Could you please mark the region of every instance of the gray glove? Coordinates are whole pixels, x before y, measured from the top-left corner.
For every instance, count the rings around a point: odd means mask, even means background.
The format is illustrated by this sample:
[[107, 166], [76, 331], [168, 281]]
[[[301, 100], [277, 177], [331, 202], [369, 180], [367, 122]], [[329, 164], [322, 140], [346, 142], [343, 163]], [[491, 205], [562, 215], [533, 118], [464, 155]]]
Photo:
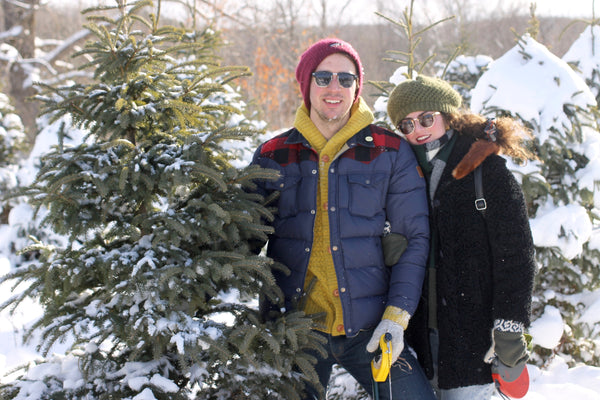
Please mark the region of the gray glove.
[[397, 263], [399, 259], [407, 247], [407, 240], [405, 236], [397, 233], [390, 233], [382, 237], [382, 245], [385, 265], [389, 267]]
[[527, 351], [527, 343], [523, 334], [514, 332], [509, 332], [494, 330], [493, 334], [495, 345], [495, 352], [501, 362], [509, 367], [513, 367], [523, 361], [527, 361], [529, 357]]
[[366, 348], [368, 352], [375, 352], [379, 347], [379, 341], [382, 335], [388, 332], [392, 335], [391, 343], [392, 347], [391, 348], [392, 352], [391, 363], [392, 364], [397, 360], [404, 347], [404, 329], [400, 324], [388, 319], [382, 319], [376, 328]]
[[522, 332], [515, 332], [501, 331], [496, 329], [492, 331], [492, 345], [488, 351], [485, 358], [485, 362], [491, 362], [495, 355], [505, 365], [509, 367], [513, 367], [520, 363], [526, 362], [529, 358], [527, 350], [527, 342]]

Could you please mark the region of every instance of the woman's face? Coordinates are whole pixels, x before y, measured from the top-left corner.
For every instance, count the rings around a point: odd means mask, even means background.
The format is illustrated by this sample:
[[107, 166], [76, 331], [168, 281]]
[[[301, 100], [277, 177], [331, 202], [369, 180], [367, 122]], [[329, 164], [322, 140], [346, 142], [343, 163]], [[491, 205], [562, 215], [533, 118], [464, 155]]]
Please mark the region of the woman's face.
[[434, 141], [438, 139], [444, 135], [446, 131], [445, 122], [441, 113], [432, 111], [416, 111], [409, 114], [399, 123], [398, 128], [404, 135], [409, 142], [414, 145], [420, 145]]

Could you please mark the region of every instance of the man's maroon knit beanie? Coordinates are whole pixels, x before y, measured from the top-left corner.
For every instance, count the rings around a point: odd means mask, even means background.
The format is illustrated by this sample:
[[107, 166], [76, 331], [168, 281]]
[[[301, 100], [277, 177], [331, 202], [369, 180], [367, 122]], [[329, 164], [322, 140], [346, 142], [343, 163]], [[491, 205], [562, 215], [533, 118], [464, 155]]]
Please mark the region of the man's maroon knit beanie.
[[348, 43], [339, 39], [333, 38], [327, 38], [319, 41], [310, 46], [301, 56], [296, 69], [296, 78], [300, 86], [301, 93], [306, 106], [310, 111], [310, 85], [312, 77], [311, 75], [322, 61], [328, 56], [335, 53], [342, 53], [349, 57], [355, 64], [358, 76], [358, 85], [354, 100], [356, 100], [361, 93], [363, 81], [363, 71], [361, 62], [358, 54], [354, 48]]

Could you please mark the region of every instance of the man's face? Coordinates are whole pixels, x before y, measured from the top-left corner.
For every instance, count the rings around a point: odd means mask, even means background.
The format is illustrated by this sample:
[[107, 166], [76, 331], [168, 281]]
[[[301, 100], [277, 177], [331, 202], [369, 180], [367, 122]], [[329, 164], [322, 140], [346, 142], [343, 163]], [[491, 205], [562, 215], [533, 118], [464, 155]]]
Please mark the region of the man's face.
[[[312, 120], [319, 119], [323, 122], [345, 123], [349, 118], [351, 108], [355, 98], [358, 83], [356, 79], [348, 89], [341, 86], [338, 80], [338, 76], [333, 76], [328, 86], [322, 87], [317, 85], [314, 77], [311, 78], [310, 95], [310, 103], [311, 105], [310, 116]], [[346, 72], [357, 75], [356, 67], [352, 60], [341, 53], [334, 53], [325, 58], [316, 68], [314, 72], [323, 71], [328, 71], [334, 73]]]

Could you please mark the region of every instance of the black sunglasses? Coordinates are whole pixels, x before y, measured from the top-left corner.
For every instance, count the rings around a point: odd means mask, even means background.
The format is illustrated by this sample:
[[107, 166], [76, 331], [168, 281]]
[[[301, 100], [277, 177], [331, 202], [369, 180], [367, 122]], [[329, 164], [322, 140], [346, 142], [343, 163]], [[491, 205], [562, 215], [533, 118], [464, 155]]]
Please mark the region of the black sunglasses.
[[417, 118], [406, 118], [400, 121], [399, 125], [397, 127], [404, 135], [408, 135], [414, 132], [416, 127], [415, 123], [418, 122], [424, 128], [428, 128], [434, 125], [435, 119], [435, 115], [442, 114], [439, 112], [428, 112], [421, 115]]
[[353, 85], [354, 81], [358, 79], [356, 75], [351, 73], [345, 72], [334, 73], [329, 71], [317, 71], [312, 73], [312, 75], [315, 79], [315, 83], [320, 87], [327, 87], [331, 82], [334, 75], [337, 76], [337, 79], [340, 86], [344, 88], [349, 88]]

